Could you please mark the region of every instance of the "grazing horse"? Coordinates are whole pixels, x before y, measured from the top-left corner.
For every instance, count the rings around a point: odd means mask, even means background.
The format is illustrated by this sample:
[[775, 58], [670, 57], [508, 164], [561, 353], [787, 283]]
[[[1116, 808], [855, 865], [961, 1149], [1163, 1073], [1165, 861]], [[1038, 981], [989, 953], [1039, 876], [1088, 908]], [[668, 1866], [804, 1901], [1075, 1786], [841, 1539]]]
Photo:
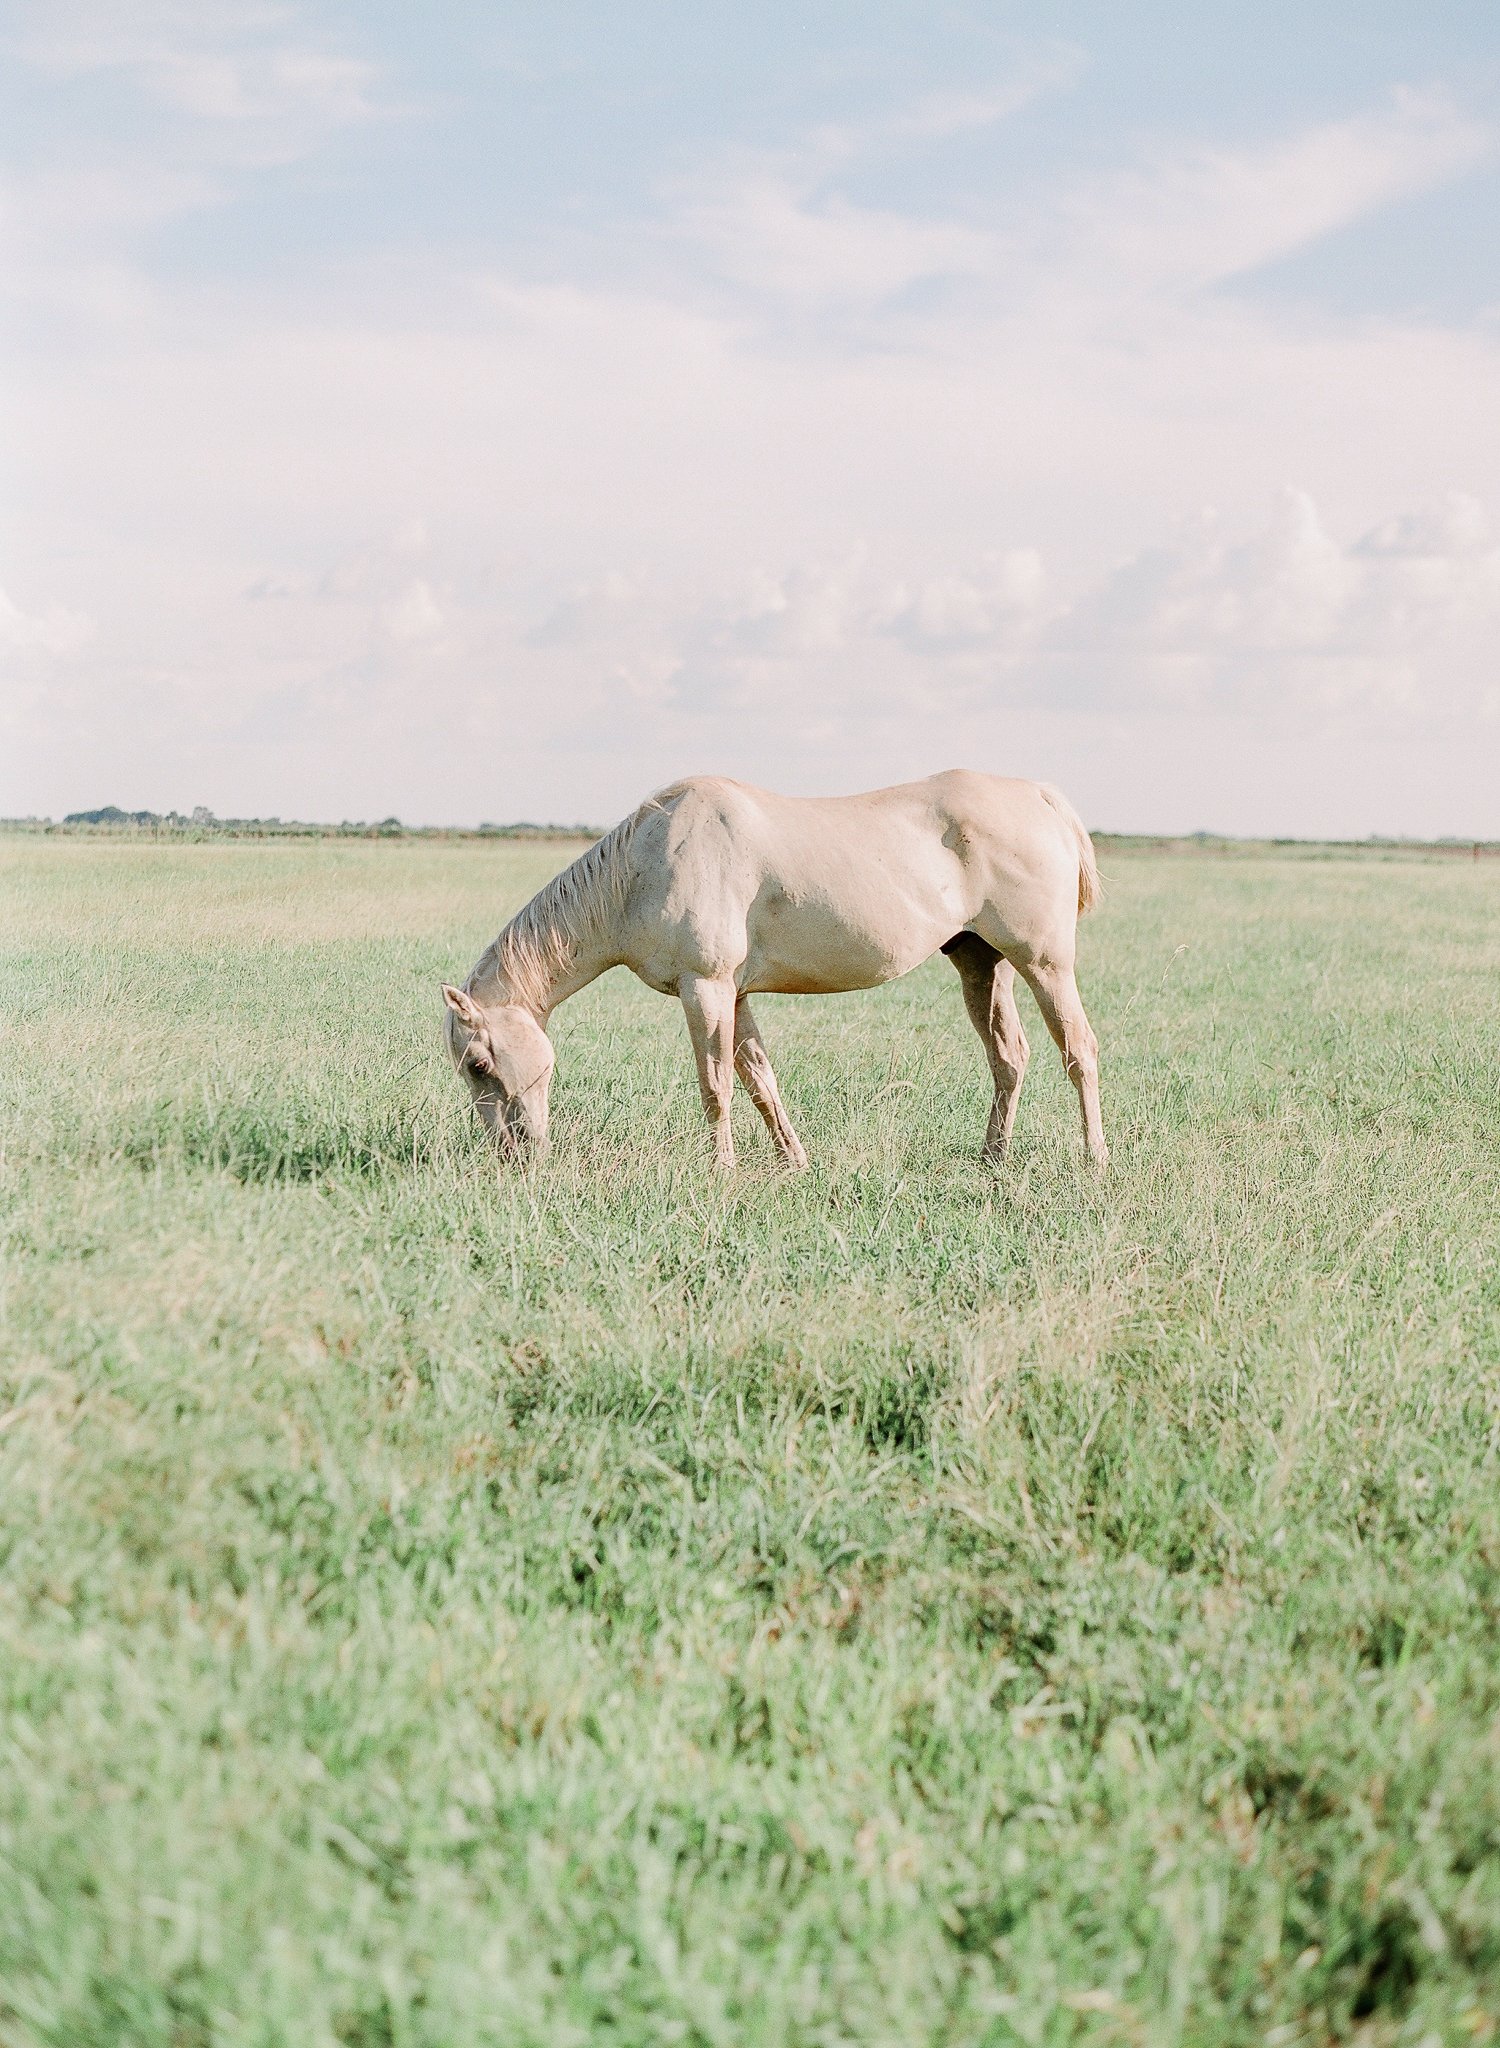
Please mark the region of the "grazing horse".
[[545, 1028], [552, 1009], [613, 966], [625, 964], [650, 987], [683, 1003], [718, 1165], [734, 1164], [730, 1106], [736, 1072], [766, 1123], [785, 1165], [807, 1165], [749, 1006], [751, 993], [833, 993], [873, 987], [904, 975], [941, 949], [959, 972], [968, 1014], [984, 1046], [995, 1087], [983, 1155], [998, 1161], [1009, 1141], [1029, 1051], [1013, 993], [1016, 972], [1029, 984], [1079, 1097], [1088, 1156], [1101, 1167], [1108, 1159], [1098, 1104], [1097, 1047], [1074, 977], [1077, 917], [1098, 899], [1099, 881], [1091, 839], [1071, 804], [1050, 785], [954, 770], [917, 782], [850, 797], [791, 799], [720, 777], [693, 777], [659, 792], [543, 887], [509, 923], [477, 962], [463, 990], [444, 985], [449, 1052], [489, 1133], [505, 1154], [545, 1148], [554, 1053]]

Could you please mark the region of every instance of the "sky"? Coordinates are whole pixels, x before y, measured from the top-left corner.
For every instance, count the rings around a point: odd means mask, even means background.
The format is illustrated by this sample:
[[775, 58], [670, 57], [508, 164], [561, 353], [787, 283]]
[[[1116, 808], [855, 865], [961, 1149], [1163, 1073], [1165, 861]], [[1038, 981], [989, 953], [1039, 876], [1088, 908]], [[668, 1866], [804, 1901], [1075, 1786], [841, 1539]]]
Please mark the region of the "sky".
[[1488, 0], [992, 5], [690, 0], [269, 4], [257, 0], [11, 0], [0, 8], [0, 815], [53, 815], [102, 804], [292, 818], [607, 822], [681, 774], [716, 771], [796, 793], [848, 792], [961, 765], [1058, 781], [1100, 830], [1500, 837], [1500, 11]]

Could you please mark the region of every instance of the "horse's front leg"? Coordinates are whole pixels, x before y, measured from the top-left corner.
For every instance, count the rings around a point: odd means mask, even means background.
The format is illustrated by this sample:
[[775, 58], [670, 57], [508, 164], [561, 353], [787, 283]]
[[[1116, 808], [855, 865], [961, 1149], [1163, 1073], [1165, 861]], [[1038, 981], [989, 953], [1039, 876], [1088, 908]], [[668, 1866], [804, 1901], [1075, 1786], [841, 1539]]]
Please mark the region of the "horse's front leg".
[[736, 1012], [735, 1039], [735, 1065], [742, 1081], [770, 1131], [783, 1163], [794, 1170], [805, 1169], [808, 1163], [807, 1155], [782, 1103], [773, 1069], [746, 998], [740, 995]]
[[738, 993], [734, 981], [698, 976], [684, 976], [678, 988], [691, 1036], [704, 1108], [712, 1131], [715, 1163], [718, 1167], [733, 1168], [735, 1160], [731, 1113], [735, 1066], [735, 1018]]

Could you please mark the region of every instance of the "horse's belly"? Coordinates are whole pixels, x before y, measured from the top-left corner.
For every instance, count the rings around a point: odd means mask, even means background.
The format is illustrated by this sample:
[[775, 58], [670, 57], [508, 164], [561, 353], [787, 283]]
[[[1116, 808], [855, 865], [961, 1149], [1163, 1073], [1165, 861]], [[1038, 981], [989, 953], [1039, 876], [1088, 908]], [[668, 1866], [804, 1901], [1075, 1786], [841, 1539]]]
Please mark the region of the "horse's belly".
[[902, 976], [928, 957], [952, 934], [948, 929], [928, 931], [926, 918], [897, 932], [875, 921], [853, 921], [820, 903], [793, 903], [784, 901], [757, 907], [748, 935], [750, 944], [740, 984], [749, 992], [784, 993], [836, 993], [877, 986]]

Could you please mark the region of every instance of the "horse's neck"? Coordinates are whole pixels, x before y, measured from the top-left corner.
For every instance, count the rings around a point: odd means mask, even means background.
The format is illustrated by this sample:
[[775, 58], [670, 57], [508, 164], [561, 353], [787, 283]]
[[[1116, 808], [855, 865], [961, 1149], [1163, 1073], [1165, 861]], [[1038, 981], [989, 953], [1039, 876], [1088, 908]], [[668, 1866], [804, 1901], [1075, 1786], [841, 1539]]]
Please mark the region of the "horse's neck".
[[539, 1021], [545, 1023], [547, 1015], [560, 1004], [590, 984], [615, 963], [614, 958], [607, 955], [602, 947], [591, 942], [574, 943], [567, 963], [549, 983]]
[[618, 961], [619, 924], [633, 839], [645, 806], [546, 883], [501, 932], [475, 972], [474, 991], [481, 1001], [520, 1003], [544, 1022], [550, 1011]]
[[567, 931], [536, 917], [530, 904], [498, 936], [476, 968], [470, 988], [482, 1005], [517, 1004], [531, 1012], [543, 1025], [552, 1010], [585, 987], [616, 962], [601, 938], [590, 929]]

